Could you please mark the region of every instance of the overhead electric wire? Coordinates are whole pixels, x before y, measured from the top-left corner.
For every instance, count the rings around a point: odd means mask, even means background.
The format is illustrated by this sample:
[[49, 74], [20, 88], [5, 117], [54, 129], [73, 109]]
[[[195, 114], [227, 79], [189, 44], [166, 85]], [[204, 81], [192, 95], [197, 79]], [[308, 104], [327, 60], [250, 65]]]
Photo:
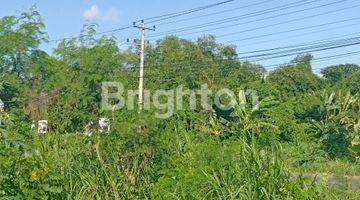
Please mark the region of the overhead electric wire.
[[[316, 43], [311, 42], [267, 49], [257, 50], [249, 53], [272, 52], [268, 53], [261, 54], [238, 58], [232, 61], [242, 61], [242, 59], [257, 58], [254, 62], [259, 61], [285, 57], [307, 53], [323, 51], [340, 48], [357, 45], [360, 44], [360, 37], [350, 38], [341, 40], [329, 41], [319, 41]], [[359, 7], [359, 4], [348, 7], [342, 8], [304, 17], [294, 19], [269, 25], [249, 29], [238, 32], [221, 35], [218, 37], [224, 37], [240, 33], [248, 32], [265, 28], [302, 20], [325, 15]], [[146, 20], [152, 20], [148, 23], [153, 23], [177, 17], [216, 6], [216, 4], [212, 4], [210, 5], [201, 7], [185, 11], [149, 18]], [[343, 20], [323, 24], [300, 28], [274, 33], [235, 40], [229, 42], [248, 40], [262, 37], [308, 29], [315, 28], [338, 23], [341, 23], [353, 20], [359, 20], [360, 18], [353, 18], [349, 19]], [[296, 13], [319, 8], [344, 2], [350, 0], [342, 0], [313, 7], [276, 15], [261, 19], [252, 20], [252, 21], [234, 24], [232, 26], [255, 22]], [[358, 55], [359, 52], [351, 52], [349, 53], [329, 56], [316, 59], [315, 61], [326, 60], [326, 58], [331, 59], [335, 59], [344, 56]], [[115, 32], [128, 29], [134, 26], [126, 26], [120, 28], [96, 33], [93, 35], [101, 35]], [[291, 4], [294, 7], [315, 2], [317, 0], [308, 1], [298, 1]], [[201, 28], [216, 25], [221, 22], [220, 19], [216, 21], [203, 24]], [[76, 37], [71, 37], [54, 40], [50, 40], [50, 42], [59, 41], [67, 39], [86, 37], [88, 35], [81, 35]], [[234, 17], [223, 19], [222, 23], [232, 22], [239, 15]], [[214, 29], [202, 30], [201, 32], [221, 29], [229, 26], [222, 26]], [[231, 0], [218, 3], [220, 5], [234, 1], [235, 0]], [[176, 21], [168, 22], [166, 24], [179, 22], [181, 19]], [[251, 4], [251, 5], [265, 3], [265, 1]], [[193, 34], [198, 32], [182, 34], [184, 35]], [[276, 50], [281, 50], [284, 49], [284, 51], [270, 52]], [[190, 26], [191, 30], [196, 28], [194, 26]], [[282, 10], [287, 5], [283, 5]], [[268, 8], [266, 12], [271, 12]], [[252, 17], [249, 13], [247, 17]], [[218, 14], [225, 11], [219, 11]], [[275, 8], [272, 8], [273, 13]], [[228, 10], [234, 10], [234, 8]], [[211, 14], [207, 14], [209, 17]], [[259, 10], [257, 14], [259, 14]]]
[[[354, 51], [356, 52], [352, 52], [341, 54], [337, 54], [329, 56], [319, 57], [320, 58], [315, 58], [310, 62], [315, 63], [316, 63], [328, 61], [340, 58], [350, 57], [351, 56], [360, 55], [360, 51]], [[283, 66], [291, 66], [296, 65], [296, 63], [292, 64], [293, 63], [286, 63], [269, 65], [265, 65], [259, 64], [258, 63], [254, 65], [258, 65], [264, 67], [267, 71], [272, 70], [274, 70]], [[227, 76], [225, 75], [217, 75], [212, 77], [216, 78], [223, 78]], [[325, 68], [323, 67], [312, 67], [312, 70], [319, 70]], [[191, 72], [195, 72], [195, 70], [191, 71]], [[348, 62], [351, 63], [353, 62]], [[202, 67], [204, 67], [203, 65]]]
[[[258, 52], [262, 53], [262, 54], [258, 54], [246, 56], [243, 56], [242, 59], [255, 58], [269, 56], [286, 53], [302, 51], [321, 48], [339, 45], [344, 44], [346, 44], [360, 41], [360, 37], [353, 37], [351, 38], [347, 38], [335, 40], [326, 41], [322, 41], [317, 43], [306, 43], [295, 45], [285, 46], [268, 49], [260, 50], [255, 51], [255, 53], [259, 53]], [[270, 50], [270, 53], [263, 53], [261, 52], [269, 52]], [[274, 51], [276, 50], [282, 50], [280, 51]], [[290, 49], [291, 50], [286, 50], [286, 49]], [[249, 53], [252, 54], [254, 53]]]
[[268, 25], [255, 28], [245, 30], [237, 32], [226, 34], [218, 36], [219, 37], [223, 37], [232, 35], [246, 32], [250, 32], [256, 30], [258, 30], [271, 27], [285, 24], [293, 22], [301, 21], [306, 19], [310, 19], [316, 17], [322, 16], [339, 12], [346, 10], [347, 10], [359, 7], [360, 5], [360, 4], [356, 4], [356, 5], [343, 8], [329, 11], [317, 14], [304, 17], [294, 19], [277, 23]]
[[203, 10], [215, 7], [235, 1], [233, 0], [228, 0], [226, 1], [225, 1], [200, 7], [188, 10], [172, 13], [167, 14], [153, 17], [142, 19], [145, 20], [152, 20], [147, 22], [149, 24], [173, 18], [189, 14]]
[[358, 18], [353, 18], [349, 19], [341, 20], [333, 22], [326, 23], [315, 25], [309, 26], [293, 29], [288, 30], [284, 31], [281, 31], [273, 33], [266, 34], [255, 36], [239, 39], [227, 41], [224, 42], [224, 44], [236, 42], [249, 40], [254, 39], [262, 38], [265, 37], [270, 36], [287, 33], [291, 33], [292, 32], [304, 30], [316, 28], [330, 25], [342, 23], [356, 20], [360, 20], [360, 17], [356, 17]]
[[[192, 13], [203, 10], [222, 5], [228, 3], [235, 1], [233, 0], [227, 0], [221, 2], [204, 6], [188, 10], [169, 14], [151, 17], [144, 19], [147, 20], [153, 19], [155, 20], [151, 21], [147, 23], [152, 23], [176, 17]], [[92, 35], [103, 35], [116, 32], [123, 30], [125, 30], [133, 27], [133, 25], [128, 25], [130, 26], [126, 26], [118, 28], [100, 32], [98, 32]], [[57, 39], [50, 40], [47, 42], [57, 42], [61, 41], [66, 40], [81, 38], [88, 36], [90, 35], [80, 35], [78, 36], [74, 36], [61, 38]], [[137, 20], [140, 21], [142, 20]]]
[[356, 52], [352, 52], [340, 54], [337, 55], [327, 56], [316, 59], [316, 61], [321, 61], [325, 60], [336, 59], [350, 56], [359, 55], [360, 55], [360, 51], [354, 51]]
[[[351, 52], [342, 54], [337, 54], [329, 56], [319, 57], [320, 58], [315, 58], [310, 62], [322, 62], [339, 58], [342, 58], [356, 55], [360, 55], [360, 51], [353, 51], [355, 52]], [[284, 63], [280, 64], [276, 64], [264, 66], [267, 69], [274, 69], [278, 68], [282, 66], [286, 66], [293, 65], [290, 63]], [[312, 68], [315, 69], [321, 69], [322, 67], [320, 68]], [[259, 65], [261, 65], [260, 63]]]
[[[275, 26], [281, 25], [304, 20], [313, 18], [326, 15], [335, 13], [340, 12], [342, 11], [356, 8], [360, 6], [360, 4], [355, 4], [357, 5], [347, 7], [340, 9], [333, 10], [317, 14], [299, 18], [294, 19], [286, 21], [276, 23], [267, 25], [261, 26], [254, 28], [244, 30], [221, 35], [217, 36], [217, 38], [219, 38], [234, 35], [242, 33], [250, 32], [263, 29], [268, 28]], [[211, 29], [193, 32], [182, 34], [178, 34], [178, 36], [182, 36], [196, 34], [207, 32], [214, 30], [230, 27], [231, 27], [239, 24], [234, 24], [230, 26], [225, 26]]]
[[341, 38], [345, 36], [358, 35], [360, 36], [360, 32], [354, 32], [356, 33], [347, 34], [339, 36], [332, 37], [318, 40], [316, 40], [309, 42], [302, 43], [298, 44], [290, 45], [282, 47], [278, 47], [266, 49], [258, 50], [244, 52], [240, 52], [236, 53], [239, 55], [244, 54], [249, 54], [263, 52], [274, 50], [280, 49], [285, 48], [283, 49], [294, 47], [303, 46], [313, 44], [318, 44], [326, 41], [332, 39]]
[[[304, 20], [326, 15], [335, 13], [359, 7], [360, 5], [360, 4], [358, 4], [356, 5], [347, 7], [340, 9], [333, 10], [321, 13], [308, 16], [289, 20], [276, 23], [258, 27], [253, 28], [240, 31], [226, 34], [221, 35], [217, 36], [219, 38], [234, 35], [247, 32], [251, 32], [257, 30], [259, 30], [271, 27], [282, 25], [290, 23]], [[193, 34], [192, 32], [191, 34]]]
[[[342, 11], [356, 8], [360, 6], [360, 4], [357, 4], [353, 6], [344, 7], [346, 8], [337, 9], [321, 13], [293, 19], [276, 23], [262, 26], [257, 27], [244, 30], [221, 35], [217, 36], [217, 38], [225, 37], [235, 35], [242, 33], [250, 32], [263, 29], [272, 27], [286, 24], [294, 22], [302, 21], [304, 20], [313, 18], [326, 15], [337, 13]], [[192, 33], [180, 34], [179, 36], [189, 35], [193, 34], [204, 33], [204, 30], [203, 31], [191, 32]], [[215, 29], [211, 29], [205, 30], [205, 32], [208, 32], [214, 30], [225, 28], [226, 26], [222, 27], [220, 27]], [[232, 25], [235, 26], [239, 24], [234, 24]]]
[[[357, 52], [352, 52], [341, 54], [337, 54], [329, 56], [322, 57], [313, 59], [313, 61], [320, 62], [320, 60], [329, 59], [331, 58], [332, 59], [343, 57], [348, 57], [352, 55], [356, 55], [360, 54], [359, 51], [355, 51]], [[170, 60], [171, 64], [167, 64], [170, 65], [187, 65], [191, 63], [195, 66], [198, 67], [206, 67], [210, 66], [206, 64], [204, 65], [203, 63], [199, 65], [197, 65], [193, 63], [195, 61], [191, 60], [181, 61], [171, 60], [173, 61]], [[323, 48], [320, 49], [320, 48], [315, 49], [313, 52], [329, 50], [330, 49], [334, 49], [348, 46], [355, 45], [355, 42], [354, 42], [350, 44], [343, 44], [335, 46]], [[237, 58], [235, 59], [220, 59], [220, 60], [232, 62], [240, 62], [242, 61], [241, 58]], [[277, 64], [275, 65], [266, 65], [268, 66], [261, 65], [268, 69], [271, 66], [275, 66], [288, 65], [290, 64]], [[306, 53], [308, 53], [308, 51], [304, 51], [300, 52], [296, 52], [291, 55], [298, 55]], [[254, 62], [262, 60], [266, 60], [264, 59], [260, 59], [255, 61], [251, 61], [249, 62]], [[357, 44], [360, 44], [360, 41], [356, 41]], [[249, 60], [244, 60], [247, 61]]]
[[[242, 44], [241, 46], [243, 47], [248, 46], [252, 46], [254, 45], [268, 43], [277, 41], [281, 41], [293, 38], [302, 37], [300, 36], [310, 35], [323, 32], [327, 32], [327, 31], [339, 29], [359, 25], [359, 23], [353, 23], [355, 24], [351, 24], [340, 26], [335, 27], [331, 28], [323, 29], [317, 31], [313, 31], [299, 34], [293, 35], [286, 37], [284, 37], [276, 39], [259, 41], [260, 42], [253, 42], [249, 44]], [[357, 33], [353, 33], [339, 36], [335, 37], [336, 38], [343, 37], [343, 36], [347, 36], [360, 33], [360, 32], [355, 32]], [[334, 36], [330, 38], [325, 38], [328, 39], [334, 39]], [[225, 44], [227, 43], [229, 42], [225, 42]]]
[[347, 42], [335, 42], [328, 44], [324, 44], [309, 46], [310, 47], [297, 48], [289, 50], [284, 50], [279, 52], [275, 52], [263, 54], [261, 54], [249, 56], [238, 58], [247, 60], [251, 58], [265, 59], [286, 55], [296, 55], [301, 54], [308, 53], [336, 48], [351, 46], [356, 45], [360, 43], [360, 37], [358, 38], [349, 39]]
[[[339, 54], [335, 54], [333, 55], [316, 58], [315, 58], [310, 62], [315, 63], [322, 62], [336, 59], [341, 58], [349, 57], [351, 56], [360, 55], [360, 51], [355, 51], [346, 53]], [[269, 65], [263, 65], [258, 63], [254, 63], [254, 65], [258, 65], [263, 67], [267, 70], [273, 70], [283, 66], [289, 66], [298, 65], [295, 63], [285, 63]], [[160, 79], [173, 79], [177, 77], [164, 77], [158, 76], [161, 74], [152, 74], [146, 73], [149, 74], [145, 77], [156, 77]], [[211, 77], [216, 78], [223, 78], [227, 76], [228, 75], [222, 75], [216, 74], [214, 77], [214, 75]], [[312, 70], [318, 70], [324, 68], [322, 67], [312, 67]], [[209, 66], [207, 65], [197, 65], [197, 67], [205, 68]], [[197, 69], [193, 68], [187, 72], [193, 73], [191, 72], [196, 72], [196, 70]], [[185, 63], [187, 64], [191, 63], [191, 60], [190, 60]], [[179, 63], [175, 63], [178, 64], [182, 64], [186, 62], [181, 62]], [[197, 72], [200, 72], [199, 69]]]
[[238, 7], [230, 9], [220, 11], [216, 12], [209, 13], [207, 14], [190, 17], [188, 18], [171, 21], [160, 23], [156, 24], [156, 26], [159, 26], [164, 25], [177, 23], [181, 22], [188, 21], [205, 17], [212, 16], [225, 13], [230, 12], [237, 10], [243, 9], [259, 5], [272, 2], [278, 0], [266, 0], [264, 1], [263, 1], [251, 4]]
[[[155, 34], [148, 37], [156, 37], [169, 34], [176, 33], [176, 34], [181, 36], [212, 31], [221, 29], [228, 28], [241, 25], [247, 25], [251, 23], [257, 22], [264, 21], [275, 18], [282, 17], [287, 15], [291, 15], [297, 13], [316, 9], [325, 7], [337, 4], [342, 3], [350, 0], [339, 0], [341, 1], [337, 1], [320, 5], [308, 8], [298, 10], [285, 13], [277, 14], [275, 15], [262, 18], [243, 22], [239, 23], [232, 24], [204, 30], [181, 34], [177, 34], [180, 33], [185, 32], [191, 30], [205, 28], [209, 26], [219, 25], [221, 24], [230, 22], [235, 21], [240, 21], [244, 19], [246, 19], [246, 17], [241, 18], [237, 18], [230, 20], [225, 19], [214, 21], [216, 22], [210, 22], [200, 25], [191, 26], [178, 29], [156, 34]], [[301, 3], [302, 4], [290, 6], [293, 7], [301, 6], [303, 5], [315, 2], [316, 0], [315, 1], [305, 2], [305, 4], [302, 0]], [[283, 8], [279, 10], [284, 10], [284, 8]]]
[[[360, 51], [352, 51], [354, 52], [350, 52], [341, 54], [335, 54], [333, 55], [316, 58], [315, 58], [310, 62], [315, 63], [321, 62], [328, 61], [340, 58], [350, 57], [351, 56], [360, 55]], [[283, 63], [281, 64], [265, 65], [264, 67], [267, 69], [276, 69], [282, 66], [287, 66], [296, 65], [296, 63], [292, 64], [293, 63]], [[321, 69], [324, 67], [320, 67], [314, 68], [313, 66], [313, 70]], [[260, 65], [262, 64], [256, 63]]]
[[[310, 51], [307, 49], [300, 49], [294, 52], [289, 53], [285, 56], [284, 53], [277, 55], [276, 54], [272, 57], [278, 56], [276, 57], [283, 57], [293, 56], [302, 54], [307, 53], [316, 52], [334, 49], [351, 46], [360, 44], [360, 37], [354, 37], [352, 38], [347, 38], [340, 40], [336, 40], [336, 44], [334, 41], [327, 41], [328, 45], [314, 46], [309, 46], [309, 48], [311, 47]], [[349, 52], [351, 53], [340, 54], [329, 56], [318, 58], [313, 60], [319, 60], [327, 58], [332, 58], [347, 57], [351, 55], [358, 55], [353, 52]], [[176, 60], [169, 61], [167, 62], [171, 62], [174, 65], [186, 65], [193, 62], [192, 60], [189, 60], [177, 62]], [[220, 60], [232, 62], [238, 62], [245, 61], [241, 59], [243, 58], [237, 58], [233, 59], [220, 59]], [[247, 61], [254, 62], [263, 60], [267, 60], [270, 58], [264, 58], [266, 59], [250, 60], [244, 60]], [[205, 67], [210, 65], [206, 65], [200, 64], [202, 65], [194, 65], [196, 66]], [[350, 41], [346, 43], [345, 44], [346, 41]], [[279, 65], [278, 63], [276, 66]]]
[[[265, 14], [281, 11], [291, 8], [302, 6], [311, 3], [317, 2], [322, 0], [302, 0], [298, 1], [275, 7], [250, 13], [240, 15], [209, 22], [203, 23], [201, 24], [184, 27], [170, 30], [151, 35], [148, 36], [151, 37], [155, 37], [169, 34], [174, 33], [178, 33], [187, 31], [216, 25], [230, 22], [242, 20], [258, 16], [261, 16]], [[341, 0], [344, 1], [349, 1], [347, 0]]]
[[[100, 32], [98, 32], [92, 35], [104, 35], [110, 33], [118, 32], [119, 31], [128, 29], [134, 27], [132, 26], [125, 26], [123, 27], [114, 29]], [[75, 36], [62, 38], [51, 40], [48, 41], [50, 42], [58, 42], [60, 41], [74, 39], [81, 38], [89, 36], [90, 35], [78, 35], [80, 36]]]
[[310, 51], [303, 51], [288, 53], [286, 53], [278, 55], [271, 56], [269, 57], [261, 58], [254, 60], [249, 60], [252, 62], [260, 61], [265, 60], [271, 60], [271, 59], [287, 57], [297, 55], [306, 53], [310, 53], [322, 51], [334, 49], [345, 47], [353, 46], [358, 45], [360, 44], [360, 41], [357, 41], [352, 43], [346, 44], [342, 44], [334, 46], [322, 48], [316, 49], [314, 49]]

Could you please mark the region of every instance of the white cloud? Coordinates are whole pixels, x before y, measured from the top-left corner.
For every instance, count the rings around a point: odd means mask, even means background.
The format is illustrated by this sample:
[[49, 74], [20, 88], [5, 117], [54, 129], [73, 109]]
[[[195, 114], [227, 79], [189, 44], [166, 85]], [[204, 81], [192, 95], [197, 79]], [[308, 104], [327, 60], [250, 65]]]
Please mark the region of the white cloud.
[[83, 14], [84, 17], [89, 20], [99, 20], [101, 17], [100, 12], [97, 5], [92, 5], [90, 9], [85, 11]]
[[112, 8], [108, 10], [105, 12], [100, 11], [100, 10], [97, 5], [92, 5], [90, 8], [90, 9], [84, 11], [83, 15], [85, 19], [93, 21], [100, 21], [98, 20], [105, 21], [118, 21], [119, 16], [119, 12], [116, 9]]

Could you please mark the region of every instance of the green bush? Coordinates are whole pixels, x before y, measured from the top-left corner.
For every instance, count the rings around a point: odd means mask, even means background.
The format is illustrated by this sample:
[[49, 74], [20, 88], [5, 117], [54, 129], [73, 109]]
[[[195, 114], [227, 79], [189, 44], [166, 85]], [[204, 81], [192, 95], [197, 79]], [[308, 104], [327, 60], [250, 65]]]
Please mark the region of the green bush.
[[322, 80], [313, 73], [311, 67], [309, 58], [305, 57], [299, 57], [291, 62], [291, 63], [278, 68], [273, 71], [267, 76], [267, 80], [276, 85], [281, 92], [283, 97], [291, 97], [299, 94], [308, 92], [315, 91], [322, 88], [324, 84]]
[[297, 199], [302, 198], [315, 198], [318, 194], [310, 187], [304, 190], [300, 187], [303, 183], [292, 180], [290, 175], [280, 158], [275, 149], [262, 149], [253, 143], [249, 145], [240, 140], [229, 142], [219, 142], [208, 140], [201, 143], [191, 145], [187, 153], [183, 157], [174, 158], [171, 162], [171, 168], [164, 170], [163, 175], [154, 186], [152, 190], [152, 198], [155, 199], [225, 199], [278, 199], [293, 198]]

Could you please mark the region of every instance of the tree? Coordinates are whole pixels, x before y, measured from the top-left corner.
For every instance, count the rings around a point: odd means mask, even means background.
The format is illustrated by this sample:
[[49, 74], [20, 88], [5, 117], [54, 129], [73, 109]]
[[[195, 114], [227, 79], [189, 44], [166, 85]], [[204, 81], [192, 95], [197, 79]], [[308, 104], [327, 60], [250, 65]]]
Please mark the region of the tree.
[[335, 89], [346, 91], [348, 91], [354, 94], [360, 93], [360, 71], [356, 72], [355, 72], [347, 77], [348, 78], [343, 79], [335, 84]]
[[[49, 110], [48, 116], [51, 124], [57, 131], [68, 132], [82, 131], [84, 126], [90, 121], [94, 121], [99, 117], [102, 112], [100, 107], [101, 97], [101, 85], [103, 81], [111, 81], [116, 74], [121, 72], [124, 68], [121, 55], [115, 39], [111, 37], [94, 38], [96, 33], [94, 24], [84, 25], [79, 40], [73, 39], [62, 41], [54, 51], [59, 60], [56, 66], [62, 66], [61, 71], [54, 73], [59, 76], [54, 76], [43, 84], [52, 87], [61, 91], [59, 96]], [[63, 82], [56, 82], [55, 78], [59, 78]], [[54, 71], [59, 67], [53, 67]]]
[[159, 41], [158, 41], [156, 45], [147, 49], [147, 67], [152, 69], [148, 79], [149, 80], [146, 84], [154, 88], [161, 84], [165, 88], [170, 88], [179, 85], [184, 85], [189, 88], [198, 88], [205, 80], [210, 86], [213, 81], [213, 74], [209, 74], [208, 71], [214, 68], [216, 64], [211, 55], [204, 53], [203, 49], [193, 42], [175, 37], [168, 37]]
[[32, 7], [29, 12], [24, 12], [19, 15], [21, 16], [7, 16], [0, 19], [0, 61], [2, 64], [0, 67], [0, 72], [6, 71], [10, 73], [17, 73], [19, 77], [24, 78], [27, 76], [26, 71], [29, 67], [29, 60], [34, 51], [38, 50], [40, 43], [47, 40], [45, 32], [43, 30], [45, 26], [38, 11], [37, 12], [36, 7]]
[[267, 80], [271, 82], [276, 85], [282, 93], [284, 97], [293, 96], [297, 94], [311, 91], [315, 91], [323, 87], [323, 83], [320, 78], [313, 74], [310, 62], [312, 57], [311, 55], [306, 55], [304, 56], [299, 56], [292, 61], [287, 65], [285, 65], [271, 72], [267, 78]]
[[339, 65], [336, 65], [327, 67], [321, 70], [321, 72], [326, 79], [327, 79], [333, 84], [337, 82], [347, 78], [353, 74], [360, 71], [360, 66], [355, 64], [343, 64]]

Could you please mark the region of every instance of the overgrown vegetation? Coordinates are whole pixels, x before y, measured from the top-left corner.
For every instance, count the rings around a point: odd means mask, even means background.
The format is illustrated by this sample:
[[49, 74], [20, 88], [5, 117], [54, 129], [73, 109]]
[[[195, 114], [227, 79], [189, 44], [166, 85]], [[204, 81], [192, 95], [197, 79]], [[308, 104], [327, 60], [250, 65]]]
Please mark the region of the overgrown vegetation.
[[[360, 111], [359, 90], [360, 66], [349, 64], [327, 67], [322, 71], [323, 77], [313, 74], [311, 66], [312, 55], [300, 55], [289, 63], [269, 73], [261, 66], [237, 60], [235, 47], [218, 44], [213, 36], [203, 36], [195, 42], [174, 37], [167, 37], [147, 47], [145, 86], [148, 90], [173, 89], [180, 85], [187, 89], [199, 89], [204, 82], [213, 89], [228, 88], [236, 91], [250, 89], [258, 91], [259, 98], [258, 110], [238, 103], [231, 111], [194, 109], [177, 110], [169, 119], [158, 119], [154, 117], [155, 107], [138, 115], [136, 110], [105, 111], [100, 109], [101, 95], [101, 82], [106, 81], [121, 82], [128, 89], [137, 89], [138, 65], [138, 50], [136, 46], [126, 50], [118, 49], [116, 38], [108, 37], [95, 38], [96, 24], [85, 25], [80, 38], [61, 41], [51, 55], [39, 49], [39, 45], [46, 40], [43, 21], [35, 8], [29, 12], [0, 19], [0, 98], [5, 104], [5, 109], [0, 112], [3, 123], [0, 127], [0, 199], [357, 199], [360, 195], [357, 191], [332, 189], [325, 183], [320, 183], [294, 176], [294, 172], [321, 172], [352, 175], [360, 175], [359, 146]], [[110, 134], [94, 134], [91, 138], [83, 135], [85, 124], [100, 117], [111, 118], [112, 129]], [[50, 133], [40, 137], [30, 128], [31, 123], [41, 119], [49, 119]]]

